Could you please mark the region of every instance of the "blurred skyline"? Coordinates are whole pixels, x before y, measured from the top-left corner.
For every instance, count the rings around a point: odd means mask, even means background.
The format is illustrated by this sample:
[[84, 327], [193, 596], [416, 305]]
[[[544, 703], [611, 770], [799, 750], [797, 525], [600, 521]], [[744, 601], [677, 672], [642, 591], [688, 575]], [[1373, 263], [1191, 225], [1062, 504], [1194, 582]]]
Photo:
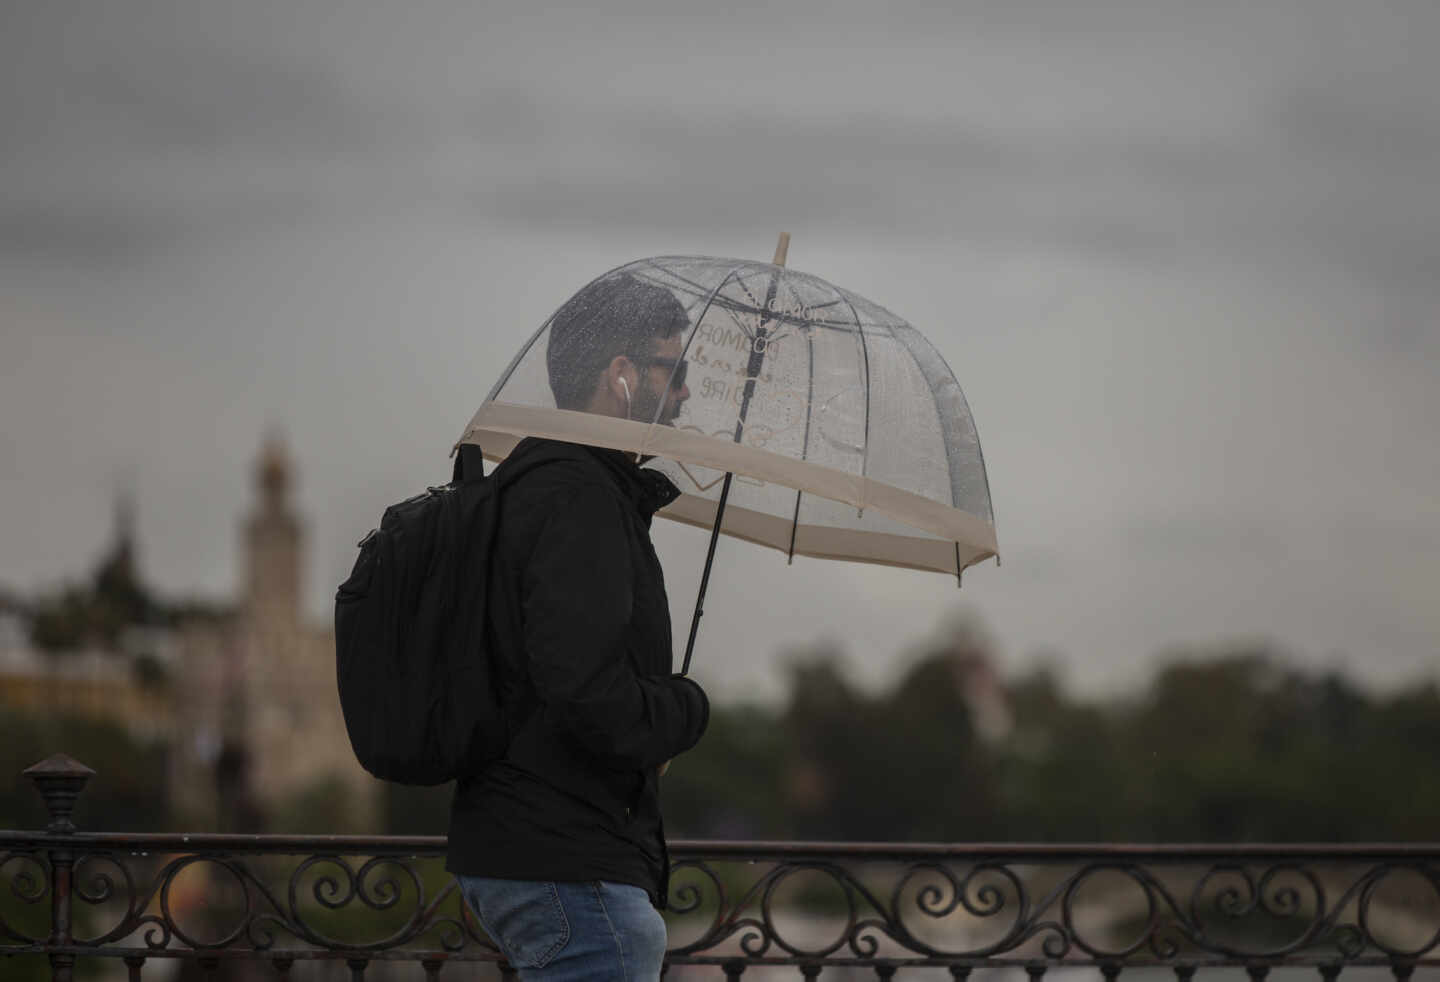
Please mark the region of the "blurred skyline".
[[[307, 603], [319, 619], [382, 507], [446, 476], [448, 449], [515, 349], [570, 294], [599, 272], [646, 254], [691, 253], [769, 259], [778, 231], [793, 233], [789, 264], [867, 296], [915, 324], [948, 359], [973, 409], [988, 467], [1003, 563], [969, 570], [961, 593], [946, 576], [801, 560], [723, 540], [696, 654], [697, 676], [721, 695], [777, 692], [777, 651], [831, 637], [846, 645], [861, 678], [890, 680], [901, 658], [958, 610], [979, 615], [1011, 671], [1048, 652], [1082, 692], [1127, 686], [1167, 647], [1266, 639], [1306, 664], [1333, 664], [1379, 686], [1433, 676], [1440, 663], [1440, 384], [1440, 59], [1440, 7], [1430, 2], [1070, 3], [684, 5], [624, 2], [591, 9], [465, 2], [0, 3], [0, 586], [30, 592], [83, 573], [107, 541], [116, 491], [134, 491], [145, 575], [164, 591], [234, 594], [238, 519], [251, 506], [250, 469], [267, 426], [284, 431], [300, 470], [299, 504], [312, 527]], [[683, 643], [704, 553], [705, 533], [657, 522], [678, 638]]]

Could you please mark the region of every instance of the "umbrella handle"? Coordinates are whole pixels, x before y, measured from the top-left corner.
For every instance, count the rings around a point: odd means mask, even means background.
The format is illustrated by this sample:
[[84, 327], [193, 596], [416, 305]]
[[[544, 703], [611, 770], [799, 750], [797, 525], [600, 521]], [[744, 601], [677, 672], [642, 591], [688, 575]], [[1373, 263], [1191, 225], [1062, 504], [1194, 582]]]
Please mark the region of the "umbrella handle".
[[786, 262], [790, 237], [789, 233], [782, 231], [779, 236], [773, 260], [773, 264], [779, 266], [785, 266]]
[[724, 512], [733, 476], [733, 472], [726, 472], [713, 526], [691, 626], [683, 663], [680, 675], [684, 676], [688, 674], [701, 616], [703, 616], [703, 604], [707, 589]]

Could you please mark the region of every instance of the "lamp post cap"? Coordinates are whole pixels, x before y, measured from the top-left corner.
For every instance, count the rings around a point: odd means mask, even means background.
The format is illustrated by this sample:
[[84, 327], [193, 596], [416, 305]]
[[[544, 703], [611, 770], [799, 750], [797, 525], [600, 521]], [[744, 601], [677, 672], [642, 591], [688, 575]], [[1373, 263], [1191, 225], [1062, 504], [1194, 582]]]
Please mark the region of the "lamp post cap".
[[43, 799], [51, 820], [47, 828], [50, 833], [67, 834], [75, 832], [76, 828], [71, 818], [78, 797], [90, 779], [97, 772], [66, 754], [57, 754], [28, 768], [23, 772], [32, 782]]
[[97, 774], [94, 770], [66, 754], [59, 753], [35, 764], [23, 771], [24, 775], [31, 778], [61, 778], [66, 777], [87, 779]]

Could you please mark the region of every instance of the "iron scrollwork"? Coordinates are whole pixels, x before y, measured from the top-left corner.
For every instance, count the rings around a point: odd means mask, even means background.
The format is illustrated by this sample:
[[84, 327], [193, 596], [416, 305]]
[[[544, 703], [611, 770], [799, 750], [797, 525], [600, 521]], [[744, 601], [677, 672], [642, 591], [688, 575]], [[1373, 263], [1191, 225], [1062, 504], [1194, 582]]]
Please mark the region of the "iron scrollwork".
[[[437, 866], [434, 857], [346, 856], [330, 853], [282, 857], [294, 861], [288, 870], [262, 870], [254, 857], [217, 852], [201, 852], [157, 857], [158, 866], [139, 851], [104, 850], [76, 852], [72, 895], [79, 923], [91, 928], [72, 939], [75, 946], [99, 949], [123, 945], [153, 954], [187, 950], [201, 953], [244, 948], [260, 954], [297, 945], [320, 950], [361, 953], [400, 950], [413, 946], [450, 954], [472, 948], [498, 959], [498, 951], [459, 898], [455, 883], [449, 880], [437, 890], [428, 891], [421, 865]], [[0, 853], [0, 874], [8, 878], [10, 892], [23, 903], [39, 904], [50, 895], [48, 868], [38, 853]], [[0, 940], [36, 946], [45, 940], [7, 922], [0, 907]], [[357, 925], [356, 913], [377, 914]], [[11, 870], [22, 862], [32, 868]]]
[[[0, 878], [8, 879], [9, 895], [22, 905], [28, 906], [42, 904], [51, 894], [51, 871], [41, 852], [18, 850], [0, 853]], [[26, 932], [12, 922], [5, 916], [7, 905], [0, 906], [0, 940], [11, 943], [28, 944], [38, 944], [42, 939]]]
[[[748, 887], [737, 891], [718, 860], [686, 857], [674, 869], [698, 874], [714, 896], [708, 905], [701, 902], [702, 887], [686, 883], [674, 911], [681, 919], [701, 913], [706, 921], [697, 934], [670, 950], [672, 961], [737, 959], [807, 963], [841, 959], [874, 962], [1080, 964], [1114, 967], [1129, 964], [1440, 964], [1440, 870], [1426, 862], [1382, 862], [1359, 866], [1340, 857], [1312, 863], [1277, 860], [1257, 863], [1160, 861], [1145, 863], [1110, 859], [1076, 862], [1003, 861], [878, 863], [837, 851], [834, 861], [778, 859], [756, 873]], [[816, 945], [787, 933], [776, 896], [785, 880], [805, 872], [822, 874], [839, 887], [844, 903], [813, 911], [835, 931], [828, 943]], [[1386, 881], [1403, 872], [1429, 891], [1402, 916], [1377, 900]], [[1406, 929], [1413, 939], [1401, 943], [1389, 935]], [[1107, 876], [1111, 881], [1104, 890], [1096, 887]], [[888, 879], [888, 894], [877, 886]]]
[[[1236, 964], [1440, 964], [1440, 849], [1347, 854], [1342, 846], [1315, 853], [1275, 846], [1265, 853], [1209, 847], [1190, 855], [1180, 847], [1014, 847], [956, 847], [676, 842], [669, 909], [672, 964], [746, 965], [1085, 964], [1102, 966]], [[443, 869], [444, 840], [350, 839], [340, 851], [328, 840], [214, 840], [197, 846], [177, 837], [74, 836], [67, 840], [75, 930], [71, 945], [101, 955], [130, 957], [227, 955], [279, 959], [338, 954], [346, 958], [399, 957], [434, 964], [447, 959], [499, 961], [499, 954]], [[56, 899], [49, 840], [7, 834], [0, 865], [0, 953], [46, 950], [46, 939], [26, 912]]]

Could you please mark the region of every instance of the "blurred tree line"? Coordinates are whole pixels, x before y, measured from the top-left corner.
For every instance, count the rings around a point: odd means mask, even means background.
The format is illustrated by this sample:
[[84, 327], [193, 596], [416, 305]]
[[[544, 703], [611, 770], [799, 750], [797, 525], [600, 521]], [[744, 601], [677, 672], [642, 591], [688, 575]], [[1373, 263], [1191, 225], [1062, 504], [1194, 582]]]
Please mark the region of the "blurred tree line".
[[1292, 669], [1265, 647], [1176, 653], [1141, 693], [1095, 702], [1070, 697], [1053, 670], [1041, 669], [1007, 683], [987, 684], [990, 655], [978, 634], [963, 630], [929, 647], [890, 690], [869, 694], [851, 682], [838, 649], [817, 649], [792, 662], [790, 695], [782, 708], [716, 707], [702, 744], [676, 762], [662, 784], [669, 832], [677, 837], [932, 841], [1431, 841], [1440, 822], [1440, 785], [1428, 779], [1440, 769], [1440, 690], [1429, 682], [1384, 696], [1371, 695], [1337, 672], [1313, 674]]
[[39, 795], [21, 771], [58, 752], [67, 753], [94, 769], [98, 774], [78, 800], [73, 819], [81, 829], [97, 831], [171, 831], [165, 784], [167, 776], [167, 746], [161, 741], [139, 741], [117, 723], [73, 717], [20, 712], [0, 707], [0, 828], [42, 830], [50, 819]]
[[[1440, 783], [1428, 780], [1440, 767], [1440, 690], [1430, 681], [1378, 696], [1340, 674], [1297, 671], [1266, 647], [1175, 651], [1143, 691], [1101, 700], [1075, 699], [1050, 668], [1005, 681], [993, 673], [993, 649], [981, 633], [961, 627], [919, 651], [895, 684], [879, 692], [854, 682], [839, 648], [825, 645], [791, 657], [788, 695], [778, 706], [716, 704], [705, 739], [676, 762], [662, 782], [668, 830], [675, 837], [858, 839], [910, 841], [1432, 841], [1440, 824]], [[166, 830], [177, 828], [165, 805], [165, 746], [134, 741], [120, 726], [0, 712], [0, 827], [43, 828], [44, 810], [20, 770], [60, 749], [96, 768], [100, 775], [82, 796], [75, 820], [83, 829]], [[386, 786], [380, 833], [443, 834], [448, 824], [449, 788], [417, 789]], [[272, 831], [330, 832], [342, 827], [341, 802], [333, 788], [316, 787], [266, 822]]]

